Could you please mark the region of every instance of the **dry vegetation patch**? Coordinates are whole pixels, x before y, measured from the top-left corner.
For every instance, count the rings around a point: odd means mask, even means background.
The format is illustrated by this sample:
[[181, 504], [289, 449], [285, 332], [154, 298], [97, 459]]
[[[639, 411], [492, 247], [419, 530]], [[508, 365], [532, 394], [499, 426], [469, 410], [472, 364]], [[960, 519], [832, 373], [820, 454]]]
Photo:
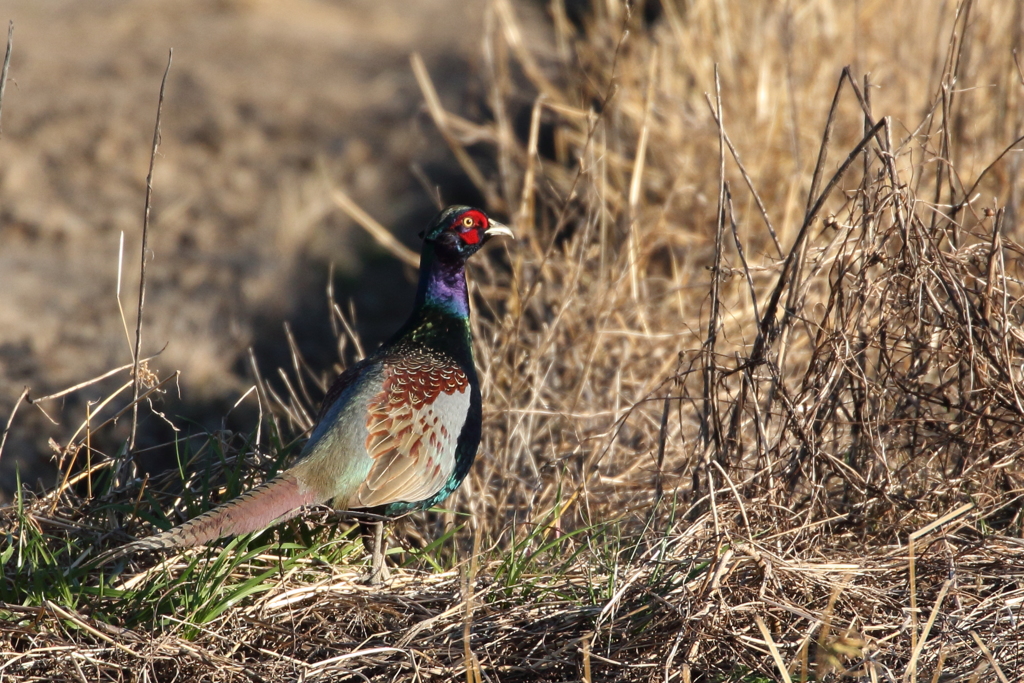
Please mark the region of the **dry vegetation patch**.
[[[542, 57], [528, 50], [509, 2], [495, 0], [483, 46], [491, 119], [471, 122], [431, 102], [431, 114], [493, 210], [510, 214], [520, 240], [477, 266], [475, 328], [488, 415], [480, 460], [448, 511], [402, 522], [396, 531], [406, 568], [381, 592], [359, 586], [358, 544], [333, 525], [297, 524], [226, 549], [134, 564], [112, 581], [72, 564], [91, 543], [115, 543], [107, 518], [117, 513], [132, 533], [143, 533], [155, 510], [209, 505], [210, 469], [199, 468], [184, 482], [130, 480], [89, 499], [69, 485], [7, 510], [1, 672], [27, 680], [158, 680], [643, 680], [1013, 680], [1024, 668], [1019, 628], [1024, 602], [1024, 483], [1021, 436], [1024, 413], [1020, 196], [1013, 184], [1024, 127], [1024, 79], [1011, 52], [1024, 38], [1019, 4], [966, 2], [924, 17], [909, 2], [892, 8], [834, 2], [742, 12], [739, 3], [665, 3], [641, 13], [603, 2], [574, 24], [559, 1], [550, 4], [555, 43]], [[297, 358], [287, 386], [256, 381], [267, 419], [252, 435], [213, 435], [189, 457], [215, 454], [231, 496], [254, 468], [278, 461], [305, 427], [324, 379]], [[31, 573], [52, 577], [65, 593], [32, 585]], [[857, 57], [847, 71], [832, 61], [841, 52]], [[493, 178], [476, 165], [493, 159]]]

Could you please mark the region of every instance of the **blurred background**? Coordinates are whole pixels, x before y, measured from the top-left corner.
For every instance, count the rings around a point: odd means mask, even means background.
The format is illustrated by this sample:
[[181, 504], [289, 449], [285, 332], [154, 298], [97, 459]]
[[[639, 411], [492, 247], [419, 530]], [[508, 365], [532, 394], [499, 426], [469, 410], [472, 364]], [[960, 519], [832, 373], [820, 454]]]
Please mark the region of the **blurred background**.
[[[485, 3], [456, 0], [302, 0], [284, 3], [269, 0], [44, 2], [6, 0], [0, 4], [0, 21], [15, 23], [14, 46], [0, 136], [0, 417], [5, 421], [25, 385], [38, 398], [132, 361], [116, 298], [120, 238], [125, 235], [121, 298], [133, 339], [145, 188], [159, 87], [169, 48], [174, 50], [163, 111], [162, 140], [155, 168], [142, 355], [162, 352], [152, 366], [162, 373], [182, 370], [176, 412], [203, 429], [220, 427], [223, 414], [251, 384], [247, 349], [252, 346], [262, 368], [290, 364], [283, 323], [288, 322], [312, 366], [326, 370], [339, 359], [329, 325], [326, 286], [333, 266], [335, 298], [344, 309], [354, 304], [357, 328], [372, 349], [410, 308], [413, 272], [388, 256], [336, 209], [327, 191], [329, 182], [343, 189], [415, 250], [418, 232], [436, 209], [427, 187], [439, 187], [444, 202], [479, 202], [479, 196], [457, 168], [427, 115], [408, 59], [413, 51], [421, 53], [446, 108], [471, 116], [484, 102], [478, 87]], [[0, 500], [12, 492], [16, 464], [28, 484], [47, 473], [47, 439], [69, 429], [50, 424], [36, 408], [23, 406], [0, 459]], [[110, 392], [110, 381], [47, 408], [55, 420]], [[166, 437], [158, 421], [144, 426], [140, 445]], [[243, 404], [233, 416], [251, 428], [252, 406]]]

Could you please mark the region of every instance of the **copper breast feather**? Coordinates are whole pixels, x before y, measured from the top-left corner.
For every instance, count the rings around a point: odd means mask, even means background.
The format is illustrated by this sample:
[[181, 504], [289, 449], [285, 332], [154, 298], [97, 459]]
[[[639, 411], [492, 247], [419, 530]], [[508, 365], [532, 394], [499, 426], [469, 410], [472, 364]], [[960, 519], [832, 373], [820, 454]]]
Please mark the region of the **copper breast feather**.
[[354, 507], [371, 507], [397, 502], [412, 502], [429, 499], [441, 489], [454, 470], [457, 441], [467, 416], [470, 403], [470, 383], [464, 371], [439, 354], [422, 352], [394, 357], [385, 360], [381, 390], [367, 404], [367, 423], [366, 452], [373, 461], [370, 471], [348, 503]]

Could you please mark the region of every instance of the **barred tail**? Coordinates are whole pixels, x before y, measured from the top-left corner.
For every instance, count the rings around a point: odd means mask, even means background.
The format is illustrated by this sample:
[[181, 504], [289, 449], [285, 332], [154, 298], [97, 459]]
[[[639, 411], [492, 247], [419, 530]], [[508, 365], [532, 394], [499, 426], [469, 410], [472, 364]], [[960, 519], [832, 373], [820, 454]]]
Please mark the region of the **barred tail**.
[[322, 502], [313, 491], [306, 489], [294, 474], [287, 472], [274, 479], [177, 527], [142, 540], [136, 541], [99, 556], [100, 564], [141, 551], [188, 547], [205, 544], [220, 538], [254, 532], [291, 518], [298, 514], [303, 506]]

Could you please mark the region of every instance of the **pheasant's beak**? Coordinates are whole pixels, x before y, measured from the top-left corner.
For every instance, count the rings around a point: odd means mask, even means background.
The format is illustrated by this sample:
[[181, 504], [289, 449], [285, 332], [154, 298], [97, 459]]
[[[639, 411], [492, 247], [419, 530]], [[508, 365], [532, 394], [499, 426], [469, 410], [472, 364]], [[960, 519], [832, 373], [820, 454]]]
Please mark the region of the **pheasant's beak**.
[[493, 220], [489, 220], [489, 227], [484, 233], [487, 238], [490, 238], [499, 235], [506, 236], [510, 238], [515, 239], [513, 232], [505, 225]]

